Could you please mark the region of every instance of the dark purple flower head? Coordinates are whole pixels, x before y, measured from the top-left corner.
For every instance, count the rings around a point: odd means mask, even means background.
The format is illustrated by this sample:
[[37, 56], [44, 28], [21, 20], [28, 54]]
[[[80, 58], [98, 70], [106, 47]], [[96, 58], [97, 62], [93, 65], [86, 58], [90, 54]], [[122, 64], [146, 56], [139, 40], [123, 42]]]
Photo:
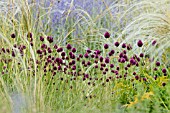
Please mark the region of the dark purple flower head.
[[61, 56], [65, 56], [66, 54], [67, 53], [63, 52], [62, 51]]
[[127, 53], [126, 50], [123, 50], [123, 53], [126, 54]]
[[73, 54], [69, 57], [72, 59], [75, 59], [76, 56]]
[[10, 51], [7, 47], [6, 51], [9, 53], [10, 53]]
[[152, 45], [154, 46], [155, 45], [157, 41], [155, 40], [153, 40]]
[[105, 57], [105, 63], [109, 63], [110, 61], [111, 60], [107, 57], [106, 59]]
[[106, 73], [106, 71], [103, 71], [104, 76]]
[[69, 52], [70, 57], [73, 53], [71, 52]]
[[125, 70], [128, 70], [128, 67], [125, 67]]
[[121, 52], [119, 55], [119, 56], [121, 59], [124, 55], [125, 54]]
[[110, 33], [109, 32], [105, 32], [104, 36], [105, 38], [109, 38], [110, 37]]
[[32, 33], [30, 31], [27, 35], [28, 38], [32, 38]]
[[87, 74], [84, 75], [85, 78], [89, 78], [89, 75]]
[[2, 53], [6, 53], [5, 48], [0, 49], [4, 52]]
[[115, 73], [115, 70], [111, 70], [112, 73]]
[[137, 56], [137, 61], [140, 62], [140, 58], [138, 57]]
[[163, 81], [162, 86], [165, 86], [167, 84], [164, 82]]
[[91, 56], [91, 58], [94, 58], [95, 57], [93, 53]]
[[117, 76], [119, 73], [118, 71], [114, 71]]
[[95, 68], [98, 68], [98, 65], [96, 63]]
[[137, 68], [139, 65], [137, 61], [136, 64]]
[[57, 49], [57, 52], [62, 52], [63, 50], [63, 48], [61, 47]]
[[118, 66], [117, 65], [116, 70], [119, 70], [121, 68]]
[[42, 51], [41, 50], [37, 50], [37, 54], [42, 54]]
[[107, 54], [110, 56], [114, 55], [110, 52]]
[[143, 81], [145, 81], [146, 83], [147, 80], [144, 76]]
[[127, 46], [127, 50], [131, 50], [132, 48], [132, 47], [129, 43]]
[[105, 68], [106, 73], [108, 70], [108, 68]]
[[103, 57], [101, 55], [99, 59], [100, 59], [100, 62], [103, 62]]
[[16, 52], [12, 51], [12, 56], [15, 57], [15, 53]]
[[44, 41], [44, 37], [42, 36], [40, 36], [40, 41], [44, 42], [42, 41]]
[[122, 48], [126, 48], [126, 44], [124, 42], [122, 45]]
[[17, 48], [17, 44], [14, 44], [13, 47], [16, 48]]
[[57, 70], [57, 67], [55, 66], [54, 65], [53, 70]]
[[89, 61], [88, 60], [87, 65], [91, 65], [91, 62]]
[[83, 58], [83, 55], [81, 54], [79, 54], [79, 58]]
[[103, 71], [105, 69], [102, 67], [100, 67], [100, 70]]
[[52, 50], [50, 49], [48, 49], [48, 53], [52, 53]]
[[98, 55], [97, 53], [95, 56], [95, 57], [97, 60], [99, 56]]
[[76, 52], [76, 48], [72, 48], [72, 52], [75, 53]]
[[24, 45], [21, 47], [24, 49], [26, 49], [26, 46]]
[[89, 49], [86, 50], [87, 53], [91, 53], [91, 50]]
[[86, 54], [85, 52], [84, 57], [87, 58], [89, 57], [87, 52]]
[[46, 44], [42, 44], [41, 47], [43, 49], [47, 48], [47, 45]]
[[100, 65], [102, 66], [100, 67], [106, 67], [106, 64], [104, 63]]
[[57, 44], [55, 44], [54, 47], [56, 50], [58, 48]]
[[128, 64], [127, 63], [127, 67], [130, 67], [132, 65]]
[[125, 63], [126, 60], [123, 58], [121, 58], [121, 63]]
[[11, 34], [11, 38], [15, 38], [17, 36], [14, 34], [15, 33]]
[[53, 41], [53, 37], [49, 36], [47, 36], [47, 41], [48, 39], [49, 43], [52, 43]]
[[156, 64], [156, 66], [160, 66], [160, 62], [157, 61]]
[[137, 43], [138, 46], [141, 47], [143, 46], [143, 43], [140, 39]]
[[66, 48], [69, 50], [72, 48], [71, 44], [67, 44]]
[[135, 79], [138, 80], [139, 78], [138, 74], [137, 76], [136, 74]]
[[99, 54], [98, 55], [102, 52], [99, 50], [95, 50], [95, 54]]
[[163, 68], [162, 71], [164, 73], [166, 73], [167, 72], [165, 68]]
[[82, 64], [85, 64], [85, 60], [84, 61], [83, 59]]
[[58, 69], [58, 70], [62, 70], [62, 68], [59, 64]]
[[110, 64], [110, 68], [113, 68], [114, 66], [114, 64]]
[[133, 72], [133, 75], [136, 75], [136, 72]]
[[140, 53], [140, 56], [141, 58], [145, 56], [144, 55], [143, 53]]
[[108, 44], [104, 44], [104, 48], [107, 49], [109, 48], [109, 45]]
[[109, 79], [106, 79], [106, 82], [109, 82]]
[[98, 60], [93, 61], [97, 64], [98, 62]]
[[72, 62], [69, 62], [70, 67], [72, 64]]
[[159, 69], [155, 68], [154, 67], [154, 71], [157, 71]]
[[130, 64], [135, 65], [136, 63], [136, 62], [132, 57], [130, 60]]
[[119, 57], [118, 62], [121, 62], [121, 58], [120, 59]]
[[113, 54], [116, 52], [113, 50], [109, 51]]
[[33, 46], [33, 42], [30, 42], [30, 45]]
[[74, 65], [73, 67], [72, 65], [72, 70], [76, 70], [76, 65]]
[[119, 46], [119, 42], [115, 42], [115, 46], [118, 47]]

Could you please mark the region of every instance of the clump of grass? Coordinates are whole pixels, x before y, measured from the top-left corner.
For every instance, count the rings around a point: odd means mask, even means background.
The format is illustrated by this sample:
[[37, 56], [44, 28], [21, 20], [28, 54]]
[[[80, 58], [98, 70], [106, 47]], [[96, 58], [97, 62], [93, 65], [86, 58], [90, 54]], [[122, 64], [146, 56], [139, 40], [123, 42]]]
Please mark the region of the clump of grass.
[[[34, 44], [33, 33], [28, 33], [27, 37], [26, 37], [29, 42], [27, 46], [21, 43], [14, 44], [12, 48], [1, 48], [1, 60], [3, 69], [1, 70], [3, 81], [4, 82], [9, 85], [14, 83], [20, 82], [21, 88], [25, 93], [28, 90], [23, 87], [33, 88], [34, 90], [31, 95], [34, 95], [33, 101], [40, 101], [34, 106], [38, 106], [43, 101], [45, 106], [49, 106], [53, 109], [58, 109], [60, 110], [69, 109], [70, 105], [77, 103], [76, 98], [81, 99], [78, 101], [88, 104], [92, 100], [97, 100], [105, 102], [109, 102], [110, 99], [115, 99], [115, 101], [119, 101], [122, 105], [127, 104], [137, 93], [142, 94], [143, 91], [147, 93], [152, 90], [151, 86], [165, 87], [168, 83], [167, 78], [169, 74], [169, 71], [164, 65], [157, 61], [153, 68], [148, 64], [153, 61], [147, 59], [144, 53], [137, 54], [133, 52], [133, 45], [127, 43], [119, 44], [119, 41], [112, 44], [103, 44], [100, 50], [93, 50], [89, 48], [85, 51], [79, 52], [78, 48], [73, 47], [70, 43], [63, 47], [59, 45], [55, 44], [52, 36], [40, 36], [35, 46]], [[139, 47], [135, 49], [141, 49], [144, 43], [140, 39], [135, 44]], [[33, 51], [35, 58], [33, 59], [32, 55], [29, 55], [30, 49], [35, 47], [33, 46], [37, 47]], [[141, 84], [142, 92], [140, 93], [136, 89], [139, 84]], [[16, 75], [19, 71], [21, 72], [26, 71], [25, 75]], [[27, 63], [24, 70], [22, 62], [24, 59]], [[15, 64], [19, 65], [11, 69], [10, 66]], [[18, 37], [13, 37], [13, 33], [11, 36], [11, 41]], [[11, 91], [16, 88], [13, 86], [9, 88]], [[13, 77], [9, 76], [8, 77], [9, 73], [15, 75]], [[130, 97], [125, 96], [125, 93], [129, 93]], [[62, 104], [63, 108], [59, 105], [63, 102]], [[38, 107], [37, 111], [38, 110], [42, 111]], [[20, 57], [20, 60], [16, 60]], [[60, 101], [56, 101], [59, 99], [61, 99]], [[50, 95], [47, 94], [50, 92]], [[55, 97], [57, 100], [54, 100]], [[162, 79], [161, 81], [158, 79]]]

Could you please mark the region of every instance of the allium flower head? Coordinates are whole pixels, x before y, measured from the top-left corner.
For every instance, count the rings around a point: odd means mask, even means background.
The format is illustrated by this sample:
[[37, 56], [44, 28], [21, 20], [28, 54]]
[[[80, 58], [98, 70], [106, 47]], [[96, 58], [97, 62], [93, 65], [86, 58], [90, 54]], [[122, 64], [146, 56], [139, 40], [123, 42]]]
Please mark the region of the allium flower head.
[[114, 66], [114, 64], [110, 64], [110, 68], [113, 68]]
[[40, 36], [40, 41], [42, 41], [43, 43], [44, 39], [43, 36]]
[[106, 43], [104, 46], [105, 49], [108, 49], [109, 47], [108, 43], [107, 45]]
[[115, 46], [118, 47], [119, 46], [119, 42], [115, 42]]
[[126, 48], [126, 44], [124, 42], [122, 45], [122, 48]]
[[154, 46], [156, 44], [156, 40], [153, 40], [152, 45]]
[[85, 52], [84, 57], [87, 58], [89, 57], [87, 52], [86, 54]]
[[17, 36], [14, 34], [15, 33], [11, 34], [11, 38], [15, 38]]
[[109, 63], [110, 61], [111, 60], [107, 57], [106, 59], [105, 57], [105, 63]]
[[110, 33], [109, 32], [105, 32], [104, 36], [105, 38], [109, 38], [110, 37]]
[[160, 62], [157, 61], [156, 64], [156, 66], [160, 66]]
[[135, 65], [136, 63], [136, 62], [132, 57], [130, 60], [130, 64]]
[[95, 54], [100, 54], [102, 52], [99, 50], [95, 50]]
[[132, 47], [129, 43], [127, 46], [127, 50], [131, 50], [132, 48]]
[[49, 43], [52, 43], [53, 41], [53, 37], [49, 36], [47, 36], [47, 41], [48, 39]]
[[86, 50], [87, 53], [91, 53], [91, 50], [89, 49]]
[[164, 82], [163, 81], [162, 86], [165, 86], [167, 84]]
[[140, 53], [140, 56], [141, 58], [145, 56], [144, 55], [143, 53]]
[[72, 48], [72, 52], [75, 53], [76, 52], [76, 48]]
[[113, 50], [109, 51], [113, 54], [116, 52]]
[[137, 43], [138, 46], [141, 47], [143, 46], [143, 43], [140, 39]]
[[163, 68], [162, 71], [164, 73], [166, 73], [167, 72], [165, 68]]
[[66, 48], [70, 50], [72, 48], [71, 44], [67, 44]]

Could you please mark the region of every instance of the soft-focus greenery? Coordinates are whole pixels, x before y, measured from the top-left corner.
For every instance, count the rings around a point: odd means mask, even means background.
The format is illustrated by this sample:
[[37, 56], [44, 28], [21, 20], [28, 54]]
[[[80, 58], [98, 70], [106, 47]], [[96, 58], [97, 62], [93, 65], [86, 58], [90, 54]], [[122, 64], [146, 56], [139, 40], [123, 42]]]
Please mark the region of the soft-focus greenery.
[[[0, 48], [8, 48], [15, 51], [16, 57], [12, 57], [11, 54], [4, 54], [0, 49], [0, 111], [3, 113], [9, 113], [13, 112], [16, 103], [13, 100], [13, 95], [18, 94], [22, 95], [25, 103], [22, 113], [93, 113], [121, 113], [125, 112], [154, 113], [163, 113], [170, 112], [170, 86], [169, 82], [170, 70], [170, 0], [129, 0], [115, 1], [111, 4], [107, 4], [106, 0], [102, 0], [105, 9], [100, 13], [94, 9], [93, 15], [90, 15], [86, 10], [74, 8], [74, 0], [72, 0], [69, 9], [67, 9], [61, 18], [60, 23], [55, 26], [53, 24], [53, 14], [58, 12], [52, 9], [55, 0], [51, 1], [49, 7], [45, 7], [46, 0], [39, 0], [40, 2], [33, 0], [4, 0], [0, 0]], [[109, 50], [105, 50], [103, 47], [104, 44], [109, 44], [109, 49], [113, 49], [117, 52], [122, 52], [121, 47], [117, 48], [113, 45], [116, 41], [120, 41], [120, 45], [124, 43], [131, 44], [133, 48], [128, 54], [130, 56], [137, 54], [143, 53], [153, 59], [152, 63], [148, 58], [143, 58], [141, 62], [145, 62], [145, 66], [140, 65], [139, 68], [131, 68], [128, 79], [116, 79], [116, 75], [114, 75], [110, 72], [105, 76], [99, 71], [92, 71], [93, 64], [91, 64], [89, 68], [83, 68], [81, 64], [77, 64], [82, 71], [89, 73], [94, 78], [104, 78], [101, 80], [91, 82], [91, 85], [88, 85], [89, 80], [82, 81], [82, 77], [78, 77], [75, 81], [70, 81], [75, 77], [57, 72], [53, 79], [51, 72], [47, 72], [45, 77], [43, 68], [45, 61], [41, 59], [36, 52], [40, 48], [42, 43], [39, 39], [40, 36], [46, 37], [52, 35], [55, 41], [51, 44], [45, 39], [44, 43], [52, 48], [56, 44], [60, 47], [66, 48], [67, 43], [72, 44], [77, 50], [77, 54], [84, 54], [86, 49], [96, 50], [98, 49], [102, 51], [102, 56], [106, 56]], [[132, 74], [133, 71], [139, 72], [143, 77], [147, 78], [147, 82], [136, 80]], [[23, 58], [18, 49], [13, 47], [14, 44], [27, 46], [26, 47]], [[113, 56], [112, 61], [117, 66], [123, 67], [123, 65], [117, 62], [118, 53]], [[136, 42], [141, 39], [144, 43], [143, 48], [138, 48]], [[30, 45], [30, 40], [27, 35], [29, 33], [33, 33], [33, 46]], [[156, 61], [160, 61], [161, 65], [156, 72], [154, 71]], [[107, 30], [112, 36], [108, 39], [104, 38], [104, 34]], [[110, 76], [111, 76], [115, 79], [107, 83], [105, 80]], [[166, 76], [163, 75], [162, 68], [166, 68], [167, 72]], [[15, 39], [10, 38], [12, 33], [17, 34]], [[12, 61], [8, 63], [3, 62], [4, 59], [11, 59]], [[157, 41], [156, 46], [152, 46], [153, 39]], [[36, 60], [40, 61], [42, 64], [37, 66]], [[155, 75], [158, 75], [157, 81], [153, 79]], [[166, 83], [166, 85], [162, 87], [162, 83]], [[56, 54], [51, 54], [57, 58]], [[61, 76], [65, 80], [61, 81]]]

